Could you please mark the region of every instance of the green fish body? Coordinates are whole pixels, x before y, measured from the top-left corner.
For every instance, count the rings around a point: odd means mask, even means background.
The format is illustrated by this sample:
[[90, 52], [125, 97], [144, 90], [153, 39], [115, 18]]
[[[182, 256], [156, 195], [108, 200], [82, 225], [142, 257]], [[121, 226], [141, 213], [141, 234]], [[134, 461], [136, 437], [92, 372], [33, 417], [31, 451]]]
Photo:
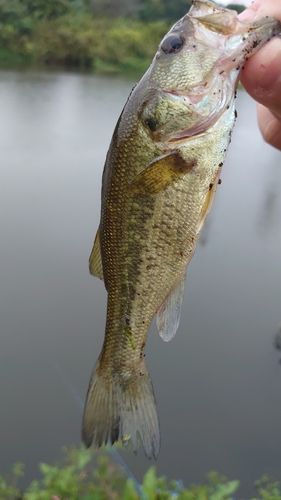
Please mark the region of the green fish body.
[[135, 452], [141, 438], [146, 455], [157, 457], [160, 446], [160, 431], [152, 384], [144, 361], [144, 350], [149, 327], [155, 314], [160, 335], [166, 342], [174, 336], [178, 327], [187, 266], [194, 252], [202, 228], [212, 205], [235, 119], [234, 96], [240, 70], [245, 60], [280, 30], [280, 22], [268, 17], [251, 23], [243, 23], [238, 20], [236, 12], [222, 8], [207, 0], [195, 0], [188, 14], [175, 24], [162, 41], [149, 69], [131, 93], [116, 126], [107, 156], [103, 174], [101, 218], [90, 260], [90, 272], [104, 281], [108, 294], [106, 329], [103, 347], [91, 377], [84, 414], [82, 435], [86, 446], [131, 440]]

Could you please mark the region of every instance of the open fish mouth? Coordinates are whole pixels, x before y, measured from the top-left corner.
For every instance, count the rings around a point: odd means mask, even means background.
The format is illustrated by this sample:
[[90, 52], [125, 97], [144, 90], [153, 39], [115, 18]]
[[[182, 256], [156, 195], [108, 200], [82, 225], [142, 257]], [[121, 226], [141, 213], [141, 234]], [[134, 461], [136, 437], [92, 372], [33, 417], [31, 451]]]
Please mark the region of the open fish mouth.
[[182, 130], [177, 130], [167, 134], [163, 133], [162, 129], [158, 129], [155, 135], [155, 139], [159, 138], [161, 142], [174, 144], [205, 133], [214, 126], [223, 113], [229, 109], [233, 100], [233, 89], [237, 85], [240, 71], [247, 60], [267, 39], [280, 34], [280, 26], [271, 18], [264, 18], [246, 24], [238, 20], [236, 12], [227, 10], [229, 14], [222, 28], [221, 21], [222, 15], [220, 11], [214, 12], [213, 6], [209, 14], [200, 15], [202, 11], [202, 2], [195, 1], [190, 11], [178, 24], [182, 31], [186, 17], [196, 19], [195, 28], [197, 38], [204, 44], [204, 38], [207, 32], [207, 42], [213, 44], [215, 49], [220, 50], [220, 55], [214, 67], [206, 78], [191, 89], [185, 91], [174, 88], [162, 91], [172, 100], [177, 101], [181, 100], [186, 109], [186, 113], [192, 113], [193, 117], [197, 117], [190, 126], [186, 127]]
[[[220, 94], [220, 98], [216, 101], [216, 105], [212, 111], [204, 119], [200, 113], [205, 105], [207, 107], [208, 95], [207, 91], [204, 95], [178, 96], [179, 99], [183, 99], [186, 101], [186, 105], [192, 108], [193, 115], [198, 113], [198, 122], [191, 126], [181, 131], [162, 137], [162, 142], [173, 143], [177, 143], [185, 140], [186, 139], [206, 133], [217, 121], [226, 109], [230, 108], [226, 93], [223, 87], [215, 90]], [[175, 98], [175, 94], [166, 93]]]

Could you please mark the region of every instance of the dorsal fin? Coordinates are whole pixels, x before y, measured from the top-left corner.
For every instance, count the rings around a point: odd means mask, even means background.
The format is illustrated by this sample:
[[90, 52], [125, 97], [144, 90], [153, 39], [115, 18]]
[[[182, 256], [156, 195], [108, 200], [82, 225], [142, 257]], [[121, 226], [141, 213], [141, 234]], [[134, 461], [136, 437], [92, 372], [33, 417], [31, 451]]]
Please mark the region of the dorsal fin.
[[171, 340], [175, 335], [177, 331], [179, 325], [181, 310], [182, 301], [183, 301], [186, 273], [184, 272], [183, 276], [179, 279], [174, 287], [164, 301], [157, 313], [157, 327], [160, 335], [163, 340], [167, 342]]
[[100, 232], [98, 228], [96, 235], [92, 251], [90, 255], [89, 262], [89, 268], [90, 274], [97, 277], [102, 280], [104, 280], [101, 254], [100, 241]]

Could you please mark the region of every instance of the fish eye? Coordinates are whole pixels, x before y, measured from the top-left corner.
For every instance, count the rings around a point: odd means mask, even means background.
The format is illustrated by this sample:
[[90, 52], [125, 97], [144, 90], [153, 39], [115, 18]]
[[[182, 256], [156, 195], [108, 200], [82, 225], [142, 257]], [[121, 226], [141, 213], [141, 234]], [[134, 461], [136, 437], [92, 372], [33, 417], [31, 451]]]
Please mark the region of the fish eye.
[[171, 35], [166, 38], [161, 46], [161, 50], [162, 49], [164, 53], [170, 54], [179, 52], [182, 48], [184, 44], [184, 40], [179, 36]]
[[157, 125], [156, 121], [152, 118], [149, 118], [145, 120], [145, 123], [152, 132], [156, 131], [157, 127]]

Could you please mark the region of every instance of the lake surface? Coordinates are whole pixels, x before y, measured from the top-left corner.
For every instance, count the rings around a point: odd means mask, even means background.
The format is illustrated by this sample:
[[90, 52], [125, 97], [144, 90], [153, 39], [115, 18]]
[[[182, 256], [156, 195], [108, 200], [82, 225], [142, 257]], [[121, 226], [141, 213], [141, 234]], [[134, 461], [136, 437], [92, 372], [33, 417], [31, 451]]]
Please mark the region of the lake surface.
[[[0, 199], [0, 277], [1, 346], [0, 356], [0, 475], [8, 472], [15, 461], [23, 461], [26, 466], [26, 483], [39, 476], [38, 462], [52, 462], [60, 458], [62, 445], [80, 444], [81, 411], [68, 387], [64, 376], [84, 401], [91, 371], [102, 346], [105, 325], [106, 293], [102, 282], [88, 274], [88, 259], [99, 220], [101, 175], [105, 156], [116, 121], [134, 82], [79, 74], [0, 71], [0, 144], [1, 166]], [[274, 350], [273, 343], [281, 317], [281, 153], [266, 145], [260, 137], [255, 118], [255, 103], [242, 91], [238, 91], [238, 119], [214, 206], [187, 274], [186, 290], [180, 326], [176, 336], [168, 345], [161, 340], [153, 322], [147, 344], [147, 363], [154, 385], [162, 433], [162, 447], [157, 463], [157, 472], [171, 478], [183, 479], [186, 485], [204, 480], [207, 471], [216, 470], [230, 479], [240, 479], [242, 483], [238, 496], [251, 496], [253, 482], [267, 471], [275, 478], [281, 478], [281, 354]], [[137, 456], [125, 451], [122, 455], [139, 481], [150, 464], [141, 449]]]

